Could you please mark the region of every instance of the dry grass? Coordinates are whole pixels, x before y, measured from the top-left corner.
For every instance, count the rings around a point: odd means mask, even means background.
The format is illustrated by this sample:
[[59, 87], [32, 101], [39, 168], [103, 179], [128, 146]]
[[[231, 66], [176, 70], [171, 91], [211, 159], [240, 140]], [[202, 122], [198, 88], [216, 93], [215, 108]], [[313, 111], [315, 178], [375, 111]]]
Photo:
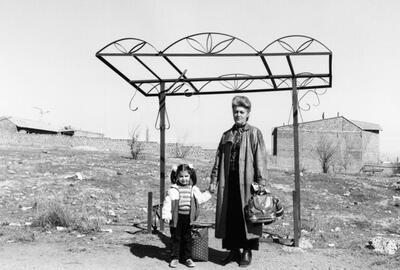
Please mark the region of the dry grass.
[[56, 200], [51, 200], [41, 204], [38, 208], [38, 212], [32, 223], [32, 227], [39, 227], [47, 229], [50, 228], [63, 227], [80, 232], [81, 233], [88, 234], [92, 233], [99, 232], [101, 228], [101, 222], [99, 218], [89, 218], [86, 213], [78, 215], [74, 214], [63, 204]]

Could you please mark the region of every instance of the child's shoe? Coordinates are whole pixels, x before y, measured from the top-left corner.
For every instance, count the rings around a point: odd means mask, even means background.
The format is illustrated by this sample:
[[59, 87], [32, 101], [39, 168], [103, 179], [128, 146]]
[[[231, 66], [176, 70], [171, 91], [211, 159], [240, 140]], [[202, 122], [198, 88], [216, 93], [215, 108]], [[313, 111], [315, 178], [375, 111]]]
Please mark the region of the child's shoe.
[[169, 264], [169, 267], [174, 268], [176, 268], [178, 266], [179, 262], [177, 259], [172, 259]]
[[196, 266], [196, 265], [193, 261], [192, 259], [188, 259], [185, 261], [185, 265], [188, 267], [192, 267], [191, 268]]

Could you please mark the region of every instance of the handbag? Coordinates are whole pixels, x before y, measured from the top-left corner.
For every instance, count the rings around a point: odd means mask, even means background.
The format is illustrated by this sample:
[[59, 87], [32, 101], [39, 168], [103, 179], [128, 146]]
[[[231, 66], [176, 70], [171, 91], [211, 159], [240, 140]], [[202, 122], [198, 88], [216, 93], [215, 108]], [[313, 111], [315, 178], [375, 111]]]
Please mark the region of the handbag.
[[245, 207], [245, 215], [247, 220], [252, 223], [262, 223], [269, 224], [275, 221], [279, 217], [283, 215], [283, 208], [278, 198], [276, 198], [264, 188], [260, 188], [260, 186], [252, 186], [253, 190], [253, 193], [249, 200], [247, 205]]

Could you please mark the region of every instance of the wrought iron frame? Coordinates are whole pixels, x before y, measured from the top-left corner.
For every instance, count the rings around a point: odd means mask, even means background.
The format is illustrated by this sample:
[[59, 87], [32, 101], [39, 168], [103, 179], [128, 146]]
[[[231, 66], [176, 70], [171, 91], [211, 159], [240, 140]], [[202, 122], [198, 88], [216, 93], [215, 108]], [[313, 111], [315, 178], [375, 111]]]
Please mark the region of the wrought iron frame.
[[[300, 217], [300, 182], [298, 116], [302, 110], [308, 110], [311, 106], [303, 107], [298, 103], [309, 93], [314, 93], [319, 103], [318, 90], [332, 87], [332, 53], [326, 46], [316, 39], [302, 35], [296, 35], [286, 36], [275, 40], [259, 51], [248, 43], [236, 37], [221, 33], [209, 32], [190, 35], [173, 42], [163, 50], [159, 51], [151, 44], [143, 40], [135, 38], [124, 38], [111, 42], [96, 53], [96, 57], [142, 94], [149, 97], [157, 96], [159, 100], [159, 114], [160, 144], [160, 203], [164, 201], [165, 185], [165, 162], [166, 96], [181, 96], [262, 92], [292, 91], [293, 136], [294, 144], [295, 187], [293, 195], [294, 244], [298, 247], [301, 230]], [[187, 74], [190, 67], [180, 67], [172, 60], [177, 57], [184, 58], [207, 57], [211, 59], [221, 57], [241, 58], [246, 57], [257, 59], [265, 69], [262, 74], [253, 75], [237, 73], [223, 74], [205, 77], [192, 77]], [[150, 79], [131, 78], [107, 59], [111, 57], [131, 57], [135, 64], [143, 67], [154, 78]], [[316, 56], [327, 56], [327, 68], [328, 72], [315, 74], [305, 70], [299, 71], [292, 61], [295, 56], [307, 57]], [[164, 77], [146, 63], [146, 58], [153, 58], [162, 59], [173, 71], [176, 77]], [[274, 74], [268, 59], [281, 57], [287, 65], [289, 72], [282, 74]], [[229, 52], [233, 43], [243, 46], [248, 50]], [[174, 52], [175, 48], [185, 44], [189, 50]], [[263, 83], [263, 87], [252, 87], [253, 82]], [[226, 89], [216, 89], [212, 82], [219, 82], [219, 86]], [[298, 90], [306, 90], [305, 94], [298, 98]], [[293, 41], [294, 39], [301, 40], [300, 45], [296, 45]], [[160, 217], [160, 229], [164, 230], [164, 226]], [[312, 44], [319, 48], [316, 50], [310, 50]], [[122, 43], [130, 43], [128, 48]], [[273, 51], [273, 47], [277, 47], [279, 51]]]
[[[301, 35], [285, 36], [274, 41], [260, 51], [241, 39], [225, 34], [213, 32], [190, 35], [174, 42], [163, 50], [159, 51], [151, 44], [143, 40], [135, 38], [125, 38], [111, 42], [96, 53], [96, 57], [109, 67], [131, 85], [145, 96], [159, 96], [161, 83], [165, 82], [166, 96], [193, 95], [228, 94], [236, 91], [247, 92], [259, 92], [292, 90], [291, 79], [296, 78], [308, 83], [298, 83], [298, 90], [308, 89], [329, 88], [332, 84], [332, 53], [325, 45], [313, 38]], [[210, 77], [190, 77], [185, 74], [189, 67], [180, 67], [172, 60], [177, 57], [181, 58], [204, 57], [212, 58], [223, 57], [229, 57], [234, 58], [249, 57], [261, 62], [265, 69], [263, 75], [235, 74], [220, 74]], [[292, 60], [292, 56], [328, 56], [328, 73], [315, 74], [308, 72], [297, 72]], [[145, 68], [155, 78], [151, 79], [130, 78], [109, 61], [108, 57], [131, 57], [135, 63]], [[149, 58], [157, 58], [161, 59], [176, 72], [176, 77], [164, 78], [149, 66], [145, 60]], [[268, 58], [285, 57], [290, 73], [285, 74], [274, 74], [271, 69]], [[249, 52], [225, 52], [235, 43], [247, 48]], [[212, 91], [201, 91], [212, 82], [220, 82], [225, 89], [220, 90], [213, 87]], [[175, 47], [181, 45], [186, 41], [188, 52], [169, 52]], [[305, 40], [297, 48], [291, 45], [289, 41], [294, 38]], [[265, 83], [265, 87], [259, 88], [250, 88], [251, 84], [256, 81], [261, 81]], [[283, 50], [279, 52], [269, 52], [270, 48], [277, 43]], [[239, 86], [247, 86], [245, 87], [229, 88], [221, 82], [232, 82]], [[318, 45], [321, 51], [306, 51], [313, 43]], [[322, 82], [315, 85], [309, 85], [309, 82], [317, 78]], [[123, 45], [123, 41], [131, 43], [129, 48]], [[223, 39], [215, 44], [214, 39]], [[203, 44], [199, 40], [203, 38]]]

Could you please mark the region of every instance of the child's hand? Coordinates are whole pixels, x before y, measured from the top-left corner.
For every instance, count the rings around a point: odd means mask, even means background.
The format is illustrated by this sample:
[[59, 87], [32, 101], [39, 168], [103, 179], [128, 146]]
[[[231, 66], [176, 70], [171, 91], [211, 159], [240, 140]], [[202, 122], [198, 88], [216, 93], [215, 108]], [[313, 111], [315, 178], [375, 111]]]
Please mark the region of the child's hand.
[[214, 193], [216, 188], [216, 184], [214, 183], [210, 183], [208, 190], [212, 195]]
[[170, 219], [163, 219], [164, 223], [170, 224], [168, 223], [170, 223]]

